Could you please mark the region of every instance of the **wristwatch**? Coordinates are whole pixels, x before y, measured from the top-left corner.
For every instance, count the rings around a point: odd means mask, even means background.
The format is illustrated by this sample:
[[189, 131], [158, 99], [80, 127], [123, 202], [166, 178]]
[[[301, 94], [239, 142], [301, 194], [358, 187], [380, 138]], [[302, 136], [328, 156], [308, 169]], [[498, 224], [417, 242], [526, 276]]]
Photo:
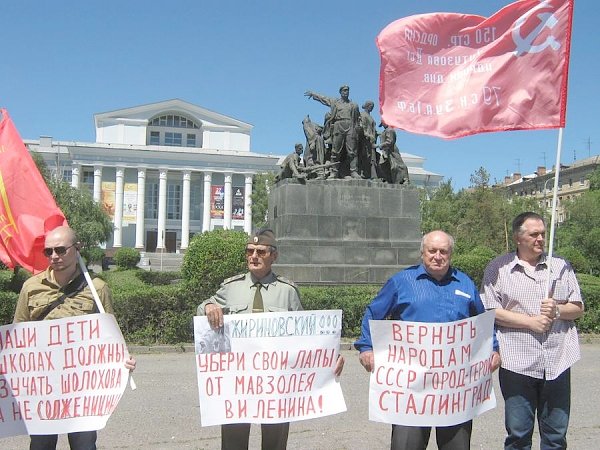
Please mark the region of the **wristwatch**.
[[555, 310], [555, 315], [554, 317], [555, 321], [556, 319], [560, 319], [560, 315], [561, 315], [559, 307], [559, 305], [556, 305]]

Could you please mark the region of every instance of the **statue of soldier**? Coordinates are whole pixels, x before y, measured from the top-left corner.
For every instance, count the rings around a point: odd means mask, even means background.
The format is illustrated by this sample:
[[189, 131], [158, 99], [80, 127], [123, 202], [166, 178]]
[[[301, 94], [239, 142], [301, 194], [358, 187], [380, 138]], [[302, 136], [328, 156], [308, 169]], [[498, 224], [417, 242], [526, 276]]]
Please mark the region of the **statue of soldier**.
[[304, 133], [306, 137], [307, 142], [305, 156], [305, 163], [308, 168], [314, 164], [321, 164], [325, 163], [325, 145], [323, 137], [323, 127], [314, 122], [313, 123], [308, 115], [302, 121]]
[[381, 148], [380, 166], [381, 172], [385, 181], [392, 184], [408, 184], [409, 180], [408, 169], [404, 162], [396, 145], [396, 132], [383, 122], [380, 124], [384, 129], [380, 136], [380, 142], [376, 147]]
[[360, 125], [358, 129], [358, 170], [360, 175], [364, 178], [368, 178], [375, 179], [379, 177], [378, 168], [378, 164], [379, 154], [375, 151], [375, 146], [377, 138], [376, 123], [371, 114], [374, 107], [374, 101], [368, 100], [363, 104], [360, 116]]
[[300, 180], [305, 180], [306, 175], [300, 171], [303, 167], [300, 156], [304, 152], [303, 146], [300, 142], [295, 145], [295, 151], [291, 154], [286, 157], [281, 165], [281, 169], [279, 173], [275, 178], [275, 182], [277, 182], [287, 178], [292, 178]]
[[357, 129], [359, 125], [359, 120], [360, 114], [357, 103], [352, 102], [349, 98], [349, 87], [346, 84], [339, 89], [340, 99], [329, 97], [309, 91], [305, 92], [305, 96], [313, 99], [325, 105], [330, 107], [330, 116], [329, 121], [333, 131], [331, 155], [331, 162], [337, 164], [331, 168], [331, 177], [338, 178], [343, 174], [339, 174], [339, 165], [345, 153], [349, 166], [349, 177], [359, 179], [363, 178], [358, 174], [357, 147]]

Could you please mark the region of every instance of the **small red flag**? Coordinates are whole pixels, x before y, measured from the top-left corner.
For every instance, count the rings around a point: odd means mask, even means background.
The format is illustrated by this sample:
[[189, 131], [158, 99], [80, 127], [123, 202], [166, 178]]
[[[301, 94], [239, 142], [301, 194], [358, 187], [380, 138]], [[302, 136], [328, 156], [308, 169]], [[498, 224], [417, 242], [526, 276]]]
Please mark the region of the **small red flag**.
[[60, 225], [66, 225], [66, 219], [56, 203], [37, 167], [26, 148], [6, 110], [2, 108], [0, 112], [2, 116], [0, 123], [0, 258], [7, 267], [12, 268], [18, 265], [34, 273], [44, 270], [48, 265], [49, 261], [43, 254], [45, 234]]
[[380, 104], [382, 120], [390, 126], [412, 132], [447, 138], [455, 138], [483, 132], [564, 127], [565, 121], [573, 0], [521, 0], [508, 5], [490, 17], [450, 13], [435, 13], [411, 16], [395, 21], [382, 30], [376, 40], [381, 56], [380, 85]]

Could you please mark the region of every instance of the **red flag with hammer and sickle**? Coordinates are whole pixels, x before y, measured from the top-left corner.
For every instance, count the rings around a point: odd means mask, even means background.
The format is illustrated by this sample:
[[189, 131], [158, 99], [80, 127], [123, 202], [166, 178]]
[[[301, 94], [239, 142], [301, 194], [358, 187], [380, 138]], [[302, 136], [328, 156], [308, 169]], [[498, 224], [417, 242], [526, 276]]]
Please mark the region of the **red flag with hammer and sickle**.
[[521, 0], [508, 5], [490, 17], [452, 13], [436, 13], [411, 16], [395, 21], [382, 30], [376, 40], [381, 56], [380, 83], [380, 104], [382, 120], [390, 126], [412, 132], [447, 138], [455, 138], [484, 132], [565, 127], [567, 83], [572, 22], [573, 0]]
[[48, 259], [43, 254], [46, 233], [61, 225], [66, 225], [66, 219], [56, 203], [37, 167], [26, 148], [6, 110], [0, 110], [2, 117], [0, 123], [0, 259], [10, 269], [18, 265], [34, 273], [44, 270], [48, 265]]

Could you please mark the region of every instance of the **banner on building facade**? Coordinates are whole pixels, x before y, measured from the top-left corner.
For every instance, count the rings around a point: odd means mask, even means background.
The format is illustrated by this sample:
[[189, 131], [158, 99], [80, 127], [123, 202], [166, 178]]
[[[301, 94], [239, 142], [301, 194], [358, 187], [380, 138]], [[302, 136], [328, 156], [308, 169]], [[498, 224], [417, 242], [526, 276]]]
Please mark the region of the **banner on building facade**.
[[244, 220], [245, 204], [245, 200], [244, 196], [245, 188], [243, 187], [233, 187], [232, 212], [232, 219], [237, 220]]
[[131, 224], [135, 224], [137, 219], [137, 210], [138, 206], [137, 191], [137, 183], [124, 183], [123, 210], [123, 223]]
[[465, 422], [496, 406], [492, 377], [493, 328], [495, 316], [494, 310], [471, 318], [447, 323], [428, 323], [384, 320], [378, 321], [369, 321], [376, 367], [370, 377], [369, 406], [369, 417], [372, 421], [410, 426], [450, 426]]
[[0, 437], [31, 434], [56, 434], [103, 429], [115, 409], [126, 387], [129, 373], [124, 364], [129, 357], [125, 342], [113, 314], [91, 314], [60, 319], [17, 323], [0, 327]]
[[[137, 215], [137, 183], [124, 183], [123, 202], [123, 209], [122, 224], [136, 224]], [[103, 181], [101, 185], [101, 205], [105, 212], [110, 216], [111, 220], [114, 220], [116, 199], [116, 182]]]
[[101, 203], [102, 207], [106, 213], [110, 216], [111, 220], [114, 220], [115, 206], [115, 182], [102, 181], [101, 186]]
[[211, 196], [210, 200], [211, 210], [211, 218], [215, 218], [220, 219], [224, 218], [224, 186], [220, 185], [211, 185]]
[[339, 381], [335, 377], [334, 371], [339, 353], [342, 314], [340, 310], [277, 313], [267, 313], [228, 315], [224, 316], [224, 327], [217, 330], [211, 329], [205, 316], [194, 316], [194, 328], [199, 396], [202, 426], [232, 423], [280, 423], [320, 417], [347, 411]]

